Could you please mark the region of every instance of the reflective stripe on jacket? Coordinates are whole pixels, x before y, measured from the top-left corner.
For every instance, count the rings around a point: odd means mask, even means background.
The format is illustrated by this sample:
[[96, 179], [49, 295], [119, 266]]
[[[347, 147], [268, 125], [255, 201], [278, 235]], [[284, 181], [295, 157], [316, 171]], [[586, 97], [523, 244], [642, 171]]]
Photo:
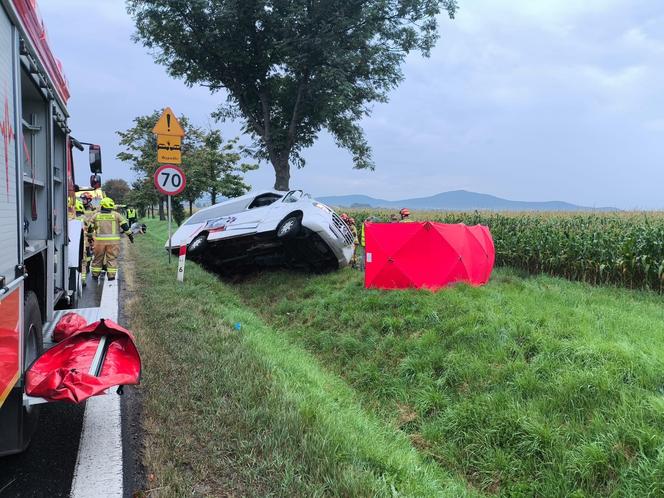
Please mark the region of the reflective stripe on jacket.
[[121, 231], [127, 232], [127, 230], [121, 230], [121, 225], [124, 225], [128, 227], [127, 221], [117, 212], [97, 212], [90, 219], [88, 231], [90, 232], [93, 230], [96, 232], [95, 239], [101, 242], [119, 242]]

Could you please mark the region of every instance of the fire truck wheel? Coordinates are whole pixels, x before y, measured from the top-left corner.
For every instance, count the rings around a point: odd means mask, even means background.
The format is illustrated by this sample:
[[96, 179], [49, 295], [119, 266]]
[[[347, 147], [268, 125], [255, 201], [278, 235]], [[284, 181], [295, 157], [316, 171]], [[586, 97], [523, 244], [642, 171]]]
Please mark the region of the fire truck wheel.
[[83, 291], [82, 284], [82, 278], [80, 273], [77, 268], [70, 269], [72, 274], [70, 278], [73, 282], [72, 289], [73, 289], [70, 300], [69, 305], [70, 308], [74, 309], [78, 308], [78, 304]]
[[[31, 365], [43, 352], [42, 322], [38, 299], [34, 292], [28, 291], [25, 296], [24, 319], [24, 370], [26, 371]], [[37, 426], [39, 415], [39, 405], [28, 406], [23, 408], [23, 441], [24, 449], [28, 445], [33, 434]]]

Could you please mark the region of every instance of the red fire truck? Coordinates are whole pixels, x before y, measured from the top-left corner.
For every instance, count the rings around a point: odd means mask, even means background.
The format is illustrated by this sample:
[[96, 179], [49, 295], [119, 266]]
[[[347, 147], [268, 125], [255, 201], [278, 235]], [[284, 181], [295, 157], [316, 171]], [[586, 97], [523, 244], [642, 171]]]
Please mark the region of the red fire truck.
[[[43, 350], [42, 326], [52, 319], [57, 305], [75, 305], [80, 291], [80, 268], [82, 245], [82, 224], [72, 219], [75, 192], [72, 155], [73, 146], [83, 150], [83, 146], [70, 135], [66, 105], [69, 98], [68, 86], [60, 63], [53, 55], [47, 42], [45, 30], [36, 7], [36, 0], [0, 0], [0, 345], [0, 455], [19, 452], [26, 448], [36, 427], [39, 407], [24, 401], [24, 372]], [[99, 146], [90, 146], [91, 166], [93, 173], [101, 173], [101, 159]], [[91, 179], [92, 183], [100, 183], [96, 174]]]

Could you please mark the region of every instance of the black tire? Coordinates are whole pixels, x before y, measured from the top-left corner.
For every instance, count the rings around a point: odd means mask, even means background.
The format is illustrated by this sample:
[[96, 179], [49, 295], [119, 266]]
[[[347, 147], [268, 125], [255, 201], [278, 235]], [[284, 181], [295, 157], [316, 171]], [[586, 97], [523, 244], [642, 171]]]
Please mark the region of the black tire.
[[82, 277], [80, 272], [75, 268], [70, 268], [70, 289], [73, 289], [70, 299], [68, 307], [71, 309], [76, 309], [78, 306], [79, 300], [82, 293]]
[[[34, 292], [28, 291], [25, 296], [24, 317], [24, 371], [43, 353], [43, 346], [42, 322], [38, 299]], [[23, 432], [22, 437], [24, 450], [28, 446], [38, 424], [40, 405], [35, 405], [23, 408]]]
[[193, 256], [197, 256], [203, 253], [207, 247], [208, 243], [207, 242], [207, 234], [200, 234], [192, 240], [188, 246], [187, 250], [187, 254]]
[[294, 216], [289, 216], [282, 221], [277, 228], [277, 239], [288, 239], [296, 237], [300, 233], [301, 229], [301, 220], [299, 216], [293, 215]]

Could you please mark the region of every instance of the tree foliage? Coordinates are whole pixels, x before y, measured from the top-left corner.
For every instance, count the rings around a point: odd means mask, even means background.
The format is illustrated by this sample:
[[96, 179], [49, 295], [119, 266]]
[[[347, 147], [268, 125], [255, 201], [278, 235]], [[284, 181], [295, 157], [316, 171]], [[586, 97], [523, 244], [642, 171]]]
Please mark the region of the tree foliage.
[[360, 120], [371, 113], [371, 102], [386, 102], [388, 93], [403, 80], [401, 66], [407, 54], [414, 50], [428, 55], [438, 36], [436, 16], [443, 10], [452, 18], [458, 6], [455, 0], [127, 0], [128, 9], [137, 27], [136, 38], [154, 53], [157, 61], [166, 66], [173, 77], [183, 78], [188, 85], [201, 84], [214, 91], [227, 90], [227, 102], [214, 114], [219, 118], [242, 118], [245, 131], [253, 136], [256, 156], [272, 163], [276, 174], [275, 189], [288, 190], [291, 164], [304, 166], [302, 151], [313, 144], [321, 129], [327, 129], [334, 137], [338, 145], [351, 151], [356, 168], [373, 168], [371, 149], [359, 124]]
[[138, 209], [142, 216], [144, 216], [148, 213], [148, 209], [160, 202], [160, 196], [154, 187], [152, 179], [153, 178], [143, 177], [136, 180], [132, 183], [132, 187], [125, 200], [127, 204], [135, 207]]
[[122, 179], [110, 179], [105, 181], [102, 188], [106, 196], [107, 196], [113, 199], [115, 203], [122, 204], [125, 202], [126, 197], [130, 190], [130, 188], [126, 180]]
[[[178, 118], [185, 132], [181, 145], [182, 157], [182, 167], [187, 178], [185, 191], [172, 199], [176, 205], [183, 199], [189, 202], [190, 207], [198, 198], [207, 193], [214, 197], [219, 194], [230, 197], [244, 194], [250, 187], [243, 181], [243, 174], [257, 166], [241, 162], [243, 150], [238, 144], [238, 138], [224, 141], [219, 130], [207, 131], [192, 125], [187, 117], [183, 116]], [[133, 189], [127, 199], [141, 209], [159, 202], [161, 215], [161, 195], [154, 186], [153, 177], [158, 166], [156, 154], [157, 150], [157, 141], [152, 131], [162, 111], [155, 111], [151, 114], [137, 117], [133, 120], [134, 126], [125, 131], [116, 132], [120, 138], [120, 145], [125, 149], [117, 154], [117, 158], [130, 164], [131, 169], [139, 174], [139, 179], [134, 182]]]

